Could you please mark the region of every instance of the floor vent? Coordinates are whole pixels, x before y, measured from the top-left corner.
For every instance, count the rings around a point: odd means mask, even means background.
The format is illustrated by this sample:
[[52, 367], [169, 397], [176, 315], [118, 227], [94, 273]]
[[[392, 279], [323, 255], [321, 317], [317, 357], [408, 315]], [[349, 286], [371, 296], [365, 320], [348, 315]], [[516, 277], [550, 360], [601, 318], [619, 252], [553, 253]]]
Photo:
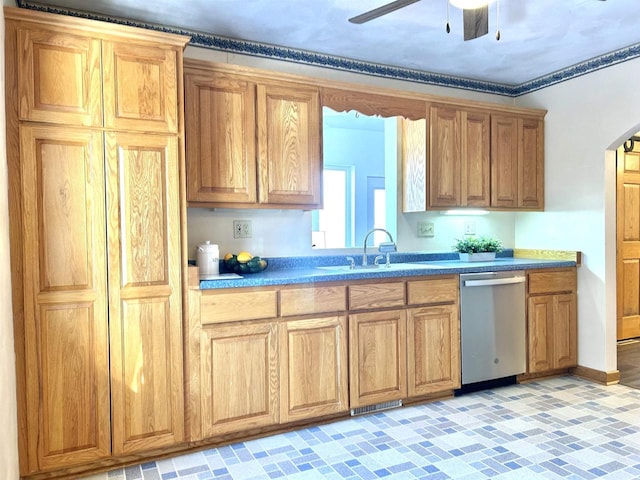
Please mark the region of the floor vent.
[[355, 416], [379, 411], [386, 410], [402, 406], [402, 400], [396, 400], [394, 401], [386, 402], [368, 406], [358, 407], [351, 410], [351, 416]]

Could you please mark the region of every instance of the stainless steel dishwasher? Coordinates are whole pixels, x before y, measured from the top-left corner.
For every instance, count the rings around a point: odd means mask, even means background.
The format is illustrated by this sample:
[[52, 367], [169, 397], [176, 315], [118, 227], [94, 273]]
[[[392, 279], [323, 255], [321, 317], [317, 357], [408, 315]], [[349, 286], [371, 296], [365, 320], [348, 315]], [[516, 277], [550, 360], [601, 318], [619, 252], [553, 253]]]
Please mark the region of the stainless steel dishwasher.
[[526, 372], [525, 293], [525, 271], [508, 271], [506, 272], [486, 272], [460, 275], [462, 384], [464, 389], [466, 385], [502, 379], [509, 383], [515, 383], [515, 375]]

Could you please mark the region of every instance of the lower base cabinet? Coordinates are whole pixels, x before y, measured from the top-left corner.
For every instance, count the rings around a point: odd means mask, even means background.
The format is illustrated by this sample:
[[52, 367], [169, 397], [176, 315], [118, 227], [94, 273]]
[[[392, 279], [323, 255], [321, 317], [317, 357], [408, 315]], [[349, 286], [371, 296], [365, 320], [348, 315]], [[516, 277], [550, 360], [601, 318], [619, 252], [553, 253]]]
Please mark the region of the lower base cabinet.
[[528, 373], [535, 374], [577, 366], [577, 300], [576, 291], [577, 285], [576, 268], [534, 272], [528, 272], [528, 292], [527, 307], [528, 329]]
[[401, 400], [407, 396], [406, 355], [406, 310], [387, 310], [377, 312], [353, 314], [349, 316], [349, 327], [350, 349], [349, 353], [350, 375], [350, 406], [354, 408], [397, 400]]
[[348, 411], [348, 385], [346, 315], [287, 321], [279, 324], [280, 376], [280, 419], [282, 423], [323, 416]]
[[409, 309], [407, 323], [408, 389], [408, 396], [412, 397], [436, 393], [441, 391], [452, 390], [460, 387], [461, 378], [459, 309], [457, 304], [444, 305]]
[[271, 321], [249, 324], [231, 324], [206, 328], [202, 329], [200, 339], [201, 425], [203, 438], [276, 424], [279, 418], [278, 401], [278, 358], [276, 324]]

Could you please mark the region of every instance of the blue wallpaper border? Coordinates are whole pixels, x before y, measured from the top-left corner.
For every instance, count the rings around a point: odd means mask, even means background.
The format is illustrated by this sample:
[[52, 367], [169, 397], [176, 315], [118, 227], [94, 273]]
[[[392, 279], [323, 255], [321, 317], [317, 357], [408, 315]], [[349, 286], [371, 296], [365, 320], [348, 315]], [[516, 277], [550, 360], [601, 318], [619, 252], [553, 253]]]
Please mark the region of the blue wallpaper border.
[[190, 45], [217, 50], [316, 66], [349, 72], [393, 79], [500, 95], [510, 97], [518, 97], [573, 78], [633, 59], [640, 57], [640, 43], [635, 44], [580, 63], [521, 84], [514, 85], [489, 82], [460, 77], [367, 62], [302, 50], [243, 40], [181, 29], [175, 27], [154, 25], [127, 19], [42, 5], [24, 0], [17, 0], [17, 7], [96, 20], [183, 35], [191, 37]]

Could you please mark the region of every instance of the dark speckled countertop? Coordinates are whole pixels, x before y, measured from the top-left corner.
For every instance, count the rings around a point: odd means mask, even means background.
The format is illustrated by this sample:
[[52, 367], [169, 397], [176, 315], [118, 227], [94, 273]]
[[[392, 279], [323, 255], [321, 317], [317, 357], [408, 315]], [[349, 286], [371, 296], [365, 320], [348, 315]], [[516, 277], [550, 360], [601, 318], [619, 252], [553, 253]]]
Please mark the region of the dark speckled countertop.
[[[515, 258], [511, 249], [499, 253], [494, 261], [484, 262], [459, 262], [457, 253], [395, 253], [391, 255], [391, 268], [382, 265], [378, 268], [358, 269], [349, 270], [346, 255], [334, 256], [282, 257], [265, 258], [269, 264], [267, 269], [261, 273], [243, 275], [238, 278], [228, 278], [224, 276], [214, 280], [201, 280], [200, 289], [211, 289], [249, 287], [294, 284], [305, 284], [334, 281], [344, 281], [377, 278], [389, 278], [498, 271], [538, 269], [545, 268], [572, 267], [577, 265], [574, 261], [546, 260]], [[362, 255], [351, 255], [356, 259], [356, 264], [361, 264]], [[368, 260], [372, 265], [376, 255], [369, 255]], [[224, 273], [224, 267], [221, 262], [221, 273]]]

